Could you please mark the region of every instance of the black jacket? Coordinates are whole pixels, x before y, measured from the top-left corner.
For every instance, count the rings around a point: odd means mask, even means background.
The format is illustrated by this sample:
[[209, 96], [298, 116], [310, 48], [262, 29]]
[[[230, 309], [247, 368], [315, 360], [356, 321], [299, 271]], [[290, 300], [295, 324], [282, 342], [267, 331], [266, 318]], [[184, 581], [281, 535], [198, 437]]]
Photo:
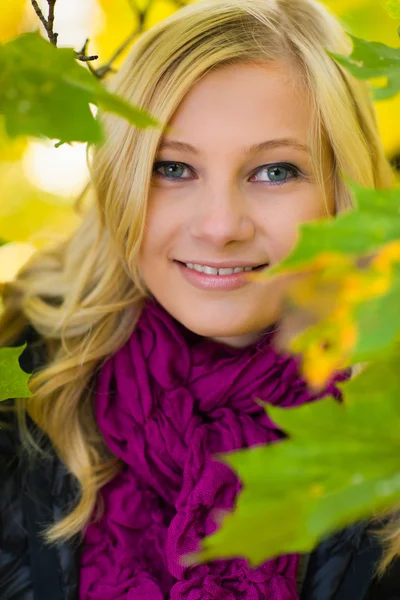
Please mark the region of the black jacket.
[[[39, 535], [41, 528], [51, 522], [58, 520], [76, 498], [77, 486], [47, 442], [49, 458], [31, 465], [19, 452], [19, 439], [14, 417], [8, 417], [7, 426], [0, 429], [0, 600], [77, 600], [78, 592], [79, 563], [81, 544], [79, 538], [54, 546], [48, 546], [43, 543]], [[332, 536], [320, 544], [309, 558], [302, 592], [301, 600], [400, 600], [400, 560], [396, 561], [380, 582], [374, 576], [374, 569], [381, 555], [381, 550], [366, 523], [358, 523]], [[13, 346], [29, 343], [20, 358], [21, 367], [29, 374], [46, 363], [46, 355], [39, 336], [30, 326]]]

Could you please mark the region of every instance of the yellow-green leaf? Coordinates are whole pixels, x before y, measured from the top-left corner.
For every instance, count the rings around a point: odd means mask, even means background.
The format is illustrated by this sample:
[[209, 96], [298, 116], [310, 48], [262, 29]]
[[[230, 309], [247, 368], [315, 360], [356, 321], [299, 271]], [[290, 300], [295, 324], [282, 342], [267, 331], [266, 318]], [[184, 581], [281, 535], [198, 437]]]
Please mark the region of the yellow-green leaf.
[[369, 79], [386, 78], [386, 84], [380, 87], [373, 87], [375, 99], [380, 100], [389, 98], [397, 94], [400, 90], [400, 49], [390, 47], [385, 44], [378, 42], [371, 42], [354, 36], [349, 34], [353, 42], [353, 50], [350, 56], [346, 56], [333, 53], [328, 53], [340, 64], [348, 69], [356, 78], [365, 80]]
[[395, 19], [400, 19], [400, 0], [384, 0], [382, 3], [384, 7], [392, 18]]
[[24, 397], [30, 397], [32, 394], [27, 385], [30, 375], [24, 372], [20, 367], [18, 359], [26, 347], [26, 343], [22, 346], [16, 347], [6, 347], [0, 348], [0, 401], [13, 398]]
[[398, 401], [400, 385], [400, 354], [398, 350], [392, 356], [369, 367], [356, 378], [342, 385], [344, 392], [344, 404], [329, 398], [296, 408], [284, 409], [269, 406], [267, 410], [273, 421], [289, 434], [289, 439], [266, 446], [241, 450], [216, 457], [233, 468], [244, 484], [234, 511], [226, 514], [219, 529], [204, 540], [200, 554], [189, 555], [190, 562], [205, 562], [219, 558], [246, 556], [253, 566], [279, 554], [310, 551], [322, 537], [355, 521], [372, 516], [375, 512], [392, 507], [400, 500], [400, 473], [398, 457], [400, 452], [400, 406]]
[[141, 128], [159, 125], [146, 111], [132, 105], [123, 98], [107, 91], [97, 78], [75, 60], [75, 51], [70, 48], [57, 48], [42, 38], [37, 32], [22, 35], [0, 47], [0, 112], [4, 113], [7, 133], [11, 136], [22, 134], [62, 140], [64, 142], [76, 141], [99, 142], [102, 138], [102, 131], [99, 121], [93, 117], [89, 105], [93, 104], [107, 111], [112, 112]]

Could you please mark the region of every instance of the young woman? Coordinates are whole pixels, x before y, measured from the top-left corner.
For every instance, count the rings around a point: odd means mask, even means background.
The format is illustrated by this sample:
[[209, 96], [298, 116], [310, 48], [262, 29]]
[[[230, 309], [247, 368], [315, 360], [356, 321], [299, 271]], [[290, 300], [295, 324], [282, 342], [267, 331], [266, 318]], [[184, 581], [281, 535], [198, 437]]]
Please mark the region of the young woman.
[[[0, 342], [4, 345], [28, 343], [20, 364], [31, 373], [32, 399], [7, 401], [3, 417], [7, 422], [0, 434], [3, 464], [1, 473], [0, 596], [3, 600], [162, 600], [259, 600], [388, 600], [400, 591], [400, 582], [389, 574], [379, 582], [373, 573], [381, 552], [366, 524], [361, 523], [324, 541], [310, 557], [280, 556], [253, 569], [240, 557], [185, 568], [180, 557], [198, 548], [200, 540], [215, 529], [215, 509], [232, 509], [241, 485], [232, 471], [212, 458], [214, 454], [277, 440], [281, 435], [255, 399], [287, 407], [313, 400], [294, 358], [277, 354], [271, 343], [279, 320], [283, 289], [248, 281], [245, 271], [273, 266], [294, 247], [299, 223], [333, 215], [352, 205], [343, 174], [365, 186], [390, 187], [392, 178], [377, 131], [374, 113], [365, 84], [355, 80], [324, 51], [350, 52], [350, 42], [334, 18], [314, 0], [207, 0], [187, 6], [139, 38], [114, 81], [114, 89], [166, 125], [163, 129], [136, 129], [114, 116], [102, 116], [108, 139], [92, 156], [91, 171], [95, 198], [76, 233], [62, 245], [37, 254], [5, 290]], [[334, 379], [325, 391], [339, 396]]]

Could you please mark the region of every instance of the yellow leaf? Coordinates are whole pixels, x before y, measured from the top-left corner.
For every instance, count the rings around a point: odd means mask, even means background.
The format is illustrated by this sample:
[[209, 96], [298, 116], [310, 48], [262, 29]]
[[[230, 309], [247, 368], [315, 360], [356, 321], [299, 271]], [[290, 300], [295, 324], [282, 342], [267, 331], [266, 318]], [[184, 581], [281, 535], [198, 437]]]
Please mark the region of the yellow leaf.
[[[394, 269], [400, 262], [400, 240], [387, 244], [367, 260], [367, 265], [360, 269], [356, 259], [331, 253], [319, 255], [314, 261], [300, 268], [301, 278], [287, 290], [290, 307], [296, 307], [284, 314], [282, 320], [284, 332], [281, 347], [303, 355], [302, 372], [311, 386], [316, 389], [322, 389], [334, 372], [344, 367], [358, 341], [359, 336], [354, 316], [356, 308], [367, 300], [382, 296], [390, 290], [394, 274]], [[289, 335], [292, 326], [292, 333], [298, 335]]]

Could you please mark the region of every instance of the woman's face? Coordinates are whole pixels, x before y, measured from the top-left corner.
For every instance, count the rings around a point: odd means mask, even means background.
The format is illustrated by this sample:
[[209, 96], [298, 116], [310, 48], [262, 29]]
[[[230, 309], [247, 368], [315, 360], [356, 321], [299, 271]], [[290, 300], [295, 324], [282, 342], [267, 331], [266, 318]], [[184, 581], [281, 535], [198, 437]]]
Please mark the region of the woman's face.
[[[325, 216], [327, 211], [312, 169], [311, 157], [307, 149], [308, 135], [313, 116], [309, 99], [296, 82], [293, 71], [283, 62], [233, 65], [208, 74], [196, 84], [184, 99], [170, 122], [171, 130], [163, 137], [156, 157], [150, 194], [145, 236], [140, 256], [139, 270], [150, 291], [169, 313], [190, 330], [233, 346], [244, 346], [256, 340], [264, 330], [278, 318], [282, 297], [282, 285], [248, 281], [241, 271], [229, 275], [215, 270], [276, 264], [290, 252], [295, 243], [299, 224]], [[324, 167], [327, 181], [332, 171], [329, 152], [325, 152]], [[328, 187], [329, 212], [334, 208], [333, 186]], [[192, 266], [209, 267], [201, 273]]]

